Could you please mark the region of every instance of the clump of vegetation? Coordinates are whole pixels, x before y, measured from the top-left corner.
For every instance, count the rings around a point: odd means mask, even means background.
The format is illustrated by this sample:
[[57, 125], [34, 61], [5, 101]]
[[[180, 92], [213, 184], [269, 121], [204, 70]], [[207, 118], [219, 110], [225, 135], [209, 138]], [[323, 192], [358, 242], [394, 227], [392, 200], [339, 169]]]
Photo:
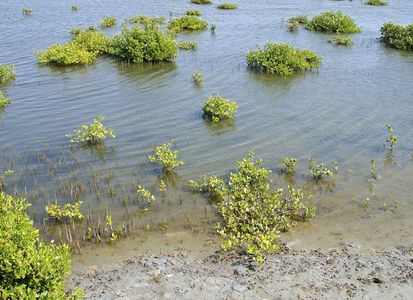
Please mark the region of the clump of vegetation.
[[91, 64], [96, 59], [97, 53], [89, 51], [82, 46], [72, 41], [62, 44], [57, 43], [45, 50], [41, 51], [35, 51], [34, 53], [37, 59], [42, 63], [54, 63], [63, 65], [80, 64]]
[[165, 172], [169, 172], [173, 170], [175, 168], [185, 164], [185, 162], [176, 160], [178, 155], [178, 151], [172, 152], [171, 149], [172, 146], [170, 142], [166, 144], [161, 145], [163, 146], [157, 146], [155, 152], [155, 156], [149, 156], [150, 161], [152, 162], [156, 162], [162, 165], [163, 165], [163, 171]]
[[0, 83], [5, 83], [9, 81], [10, 80], [14, 80], [15, 78], [15, 76], [14, 65], [10, 65], [6, 66], [0, 64]]
[[303, 202], [305, 197], [310, 199], [311, 195], [304, 195], [303, 190], [296, 190], [290, 186], [287, 193], [281, 188], [271, 191], [271, 182], [267, 176], [272, 172], [260, 167], [262, 160], [254, 161], [253, 150], [241, 161], [236, 163], [238, 172], [230, 174], [229, 181], [225, 183], [214, 176], [212, 180], [204, 178], [203, 183], [199, 185], [191, 180], [190, 185], [204, 192], [206, 187], [221, 198], [217, 205], [217, 210], [224, 222], [216, 224], [215, 228], [226, 240], [221, 246], [225, 251], [238, 246], [256, 259], [259, 264], [263, 264], [265, 260], [262, 255], [266, 252], [278, 249], [277, 240], [281, 231], [287, 231], [295, 222], [294, 220], [305, 220], [315, 216], [315, 207]]
[[393, 130], [391, 125], [386, 125], [386, 129], [387, 128], [390, 135], [387, 139], [386, 137], [386, 142], [389, 143], [389, 149], [392, 150], [393, 150], [395, 145], [397, 144], [398, 138], [398, 137], [393, 134]]
[[186, 13], [187, 16], [200, 16], [203, 14], [198, 10], [187, 10]]
[[74, 130], [77, 136], [76, 135], [73, 139], [71, 134], [67, 134], [66, 136], [71, 139], [71, 142], [83, 145], [90, 144], [94, 145], [103, 142], [107, 135], [112, 136], [110, 137], [115, 137], [112, 129], [110, 127], [108, 130], [104, 128], [102, 123], [100, 121], [106, 117], [99, 115], [99, 117], [94, 119], [94, 123], [87, 125], [82, 125], [78, 127], [79, 129]]
[[379, 0], [369, 0], [363, 3], [367, 5], [380, 6], [385, 6], [389, 4], [390, 3]]
[[310, 21], [309, 20], [308, 16], [304, 15], [297, 15], [297, 16], [289, 18], [288, 22], [290, 23], [294, 23], [297, 22], [301, 24], [306, 24]]
[[318, 56], [313, 52], [309, 50], [304, 50], [296, 49], [287, 43], [283, 43], [279, 44], [275, 43], [267, 42], [263, 50], [257, 45], [257, 51], [247, 51], [246, 59], [249, 66], [263, 67], [269, 72], [267, 73], [286, 75], [290, 75], [297, 70], [305, 70], [315, 68], [320, 68], [322, 57]]
[[84, 218], [82, 214], [79, 210], [80, 206], [82, 203], [82, 201], [80, 201], [73, 205], [69, 204], [66, 204], [63, 208], [59, 205], [53, 204], [51, 204], [45, 207], [45, 209], [48, 214], [49, 218], [55, 219], [60, 221], [61, 220], [66, 220], [64, 219], [73, 220], [80, 220]]
[[143, 25], [147, 27], [149, 26], [158, 25], [163, 26], [166, 20], [166, 17], [163, 16], [159, 17], [151, 17], [144, 15], [139, 15], [136, 17], [131, 16], [129, 19], [129, 22], [138, 24]]
[[198, 43], [192, 38], [191, 40], [186, 42], [182, 41], [179, 41], [178, 43], [178, 47], [183, 50], [190, 50], [197, 49], [198, 47]]
[[218, 92], [216, 96], [211, 96], [213, 95], [207, 97], [207, 101], [204, 103], [201, 102], [203, 115], [211, 118], [213, 122], [218, 122], [224, 119], [234, 119], [233, 112], [237, 112], [237, 103], [223, 98], [219, 96]]
[[10, 100], [9, 98], [5, 98], [0, 90], [0, 108], [2, 108], [6, 105], [10, 104]]
[[173, 19], [169, 21], [168, 26], [168, 27], [172, 32], [177, 33], [178, 33], [186, 29], [191, 30], [203, 29], [207, 27], [208, 23], [205, 21], [193, 16], [181, 16], [183, 17]]
[[123, 26], [120, 34], [115, 35], [112, 39], [109, 51], [110, 54], [125, 60], [129, 60], [136, 63], [160, 61], [170, 61], [178, 56], [177, 44], [171, 35], [163, 32], [160, 26], [156, 25], [151, 25], [141, 29], [138, 25], [131, 28]]
[[327, 11], [313, 17], [306, 25], [306, 29], [318, 31], [332, 32], [343, 33], [357, 33], [362, 31], [349, 16], [345, 15], [340, 11], [335, 12], [331, 11]]
[[110, 17], [108, 16], [106, 17], [102, 20], [100, 22], [101, 26], [104, 27], [114, 27], [116, 25], [117, 19], [116, 17]]
[[238, 8], [237, 5], [229, 3], [225, 3], [218, 5], [217, 8], [222, 9], [236, 9]]
[[345, 45], [354, 44], [353, 40], [351, 38], [343, 36], [339, 34], [332, 37], [327, 40], [330, 43], [334, 43], [338, 45]]
[[190, 0], [191, 3], [198, 4], [212, 4], [212, 1], [208, 0]]
[[71, 6], [72, 10], [78, 10], [78, 6], [72, 6], [72, 8]]
[[151, 192], [141, 187], [143, 186], [139, 185], [138, 185], [137, 190], [141, 195], [142, 199], [147, 201], [148, 204], [156, 200], [155, 196], [150, 193]]
[[211, 32], [215, 32], [216, 26], [216, 24], [212, 24], [211, 22], [210, 27]]
[[[53, 242], [47, 246], [39, 236], [39, 231], [33, 227], [32, 222], [26, 212], [27, 208], [31, 204], [26, 204], [25, 199], [15, 199], [11, 196], [1, 192], [0, 197], [0, 251], [1, 255], [0, 264], [0, 285], [1, 297], [4, 299], [66, 299], [67, 296], [63, 289], [63, 280], [70, 272], [71, 263], [70, 258], [70, 251], [68, 246], [64, 244], [57, 246]], [[85, 296], [78, 288], [68, 299], [77, 299]]]
[[406, 26], [401, 25], [397, 25], [392, 22], [388, 22], [383, 25], [380, 30], [381, 34], [380, 40], [385, 43], [391, 47], [402, 50], [413, 50], [413, 23]]
[[291, 31], [298, 31], [300, 27], [300, 23], [297, 21], [296, 21], [292, 23], [284, 23], [284, 26]]
[[74, 35], [73, 43], [75, 43], [86, 50], [86, 51], [94, 53], [99, 54], [107, 53], [109, 51], [109, 47], [112, 40], [107, 36], [100, 32], [96, 32], [95, 28], [91, 27], [85, 30], [81, 28], [72, 28], [69, 33]]
[[307, 157], [308, 162], [310, 163], [309, 168], [314, 179], [318, 180], [322, 178], [323, 175], [327, 175], [328, 176], [333, 177], [334, 173], [337, 172], [337, 162], [335, 162], [335, 167], [331, 168], [333, 169], [328, 169], [324, 167], [324, 163], [321, 163], [319, 166], [311, 157]]
[[197, 70], [196, 73], [191, 76], [195, 83], [201, 83], [203, 82], [202, 78], [204, 75], [205, 74], [200, 74]]
[[373, 179], [377, 179], [377, 171], [375, 167], [375, 160], [373, 159], [371, 159], [371, 178]]
[[28, 14], [33, 13], [33, 9], [30, 9], [22, 8], [22, 13], [24, 14]]
[[0, 191], [1, 191], [6, 187], [6, 183], [4, 182], [4, 178], [12, 174], [14, 172], [10, 170], [9, 170], [5, 172], [4, 175], [0, 173]]
[[283, 157], [279, 160], [283, 163], [284, 163], [285, 166], [286, 167], [281, 169], [282, 172], [287, 174], [291, 174], [295, 173], [295, 172], [294, 168], [297, 163], [297, 159], [295, 158]]

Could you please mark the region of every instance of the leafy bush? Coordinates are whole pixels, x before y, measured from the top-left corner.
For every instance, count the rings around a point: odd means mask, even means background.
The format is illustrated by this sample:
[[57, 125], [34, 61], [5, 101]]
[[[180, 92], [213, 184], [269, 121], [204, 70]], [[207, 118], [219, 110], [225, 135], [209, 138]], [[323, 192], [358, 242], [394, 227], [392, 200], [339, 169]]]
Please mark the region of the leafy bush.
[[169, 29], [175, 33], [178, 33], [186, 29], [192, 30], [203, 29], [207, 27], [208, 23], [205, 21], [193, 16], [181, 16], [183, 17], [173, 19], [169, 21], [168, 26]]
[[110, 17], [108, 16], [106, 17], [102, 20], [100, 22], [102, 27], [114, 27], [116, 25], [117, 19], [116, 17]]
[[14, 65], [10, 65], [6, 66], [0, 64], [0, 83], [5, 83], [9, 81], [10, 80], [14, 80], [15, 78], [15, 76]]
[[205, 74], [200, 74], [197, 70], [196, 73], [191, 76], [195, 83], [201, 83], [203, 82], [202, 78], [204, 75]]
[[384, 6], [388, 5], [388, 2], [386, 2], [379, 0], [369, 0], [365, 2], [364, 3], [364, 4], [369, 5], [380, 6]]
[[0, 93], [0, 108], [3, 108], [5, 105], [10, 104], [10, 99], [8, 98], [4, 98], [4, 95], [3, 97], [1, 90]]
[[198, 10], [187, 10], [186, 13], [187, 16], [200, 16], [203, 14]]
[[150, 62], [157, 61], [170, 61], [178, 56], [177, 46], [176, 42], [171, 35], [163, 32], [160, 26], [155, 25], [151, 25], [143, 29], [137, 26], [130, 28], [123, 26], [120, 34], [114, 36], [112, 39], [109, 51], [110, 54], [125, 60], [130, 60], [136, 63], [140, 63], [146, 61]]
[[45, 207], [46, 212], [47, 212], [49, 217], [53, 219], [62, 220], [66, 219], [73, 220], [80, 220], [84, 218], [82, 214], [79, 210], [80, 206], [82, 203], [82, 201], [78, 201], [75, 205], [67, 204], [62, 208], [61, 206], [54, 204], [49, 205]]
[[78, 10], [78, 6], [72, 6], [72, 8], [71, 6], [72, 10]]
[[398, 138], [398, 137], [393, 134], [393, 130], [391, 125], [389, 124], [385, 126], [387, 128], [390, 135], [387, 139], [386, 137], [386, 142], [390, 143], [389, 144], [389, 149], [392, 150], [393, 150], [395, 145], [397, 144]]
[[33, 13], [33, 9], [29, 9], [23, 8], [22, 10], [23, 14], [28, 14]]
[[212, 4], [212, 1], [208, 0], [190, 0], [191, 3], [200, 4]]
[[144, 15], [139, 15], [136, 17], [131, 16], [129, 19], [129, 22], [138, 24], [146, 26], [157, 25], [163, 26], [166, 20], [167, 19], [163, 16], [159, 17], [151, 17]]
[[194, 38], [190, 39], [192, 40], [186, 42], [182, 41], [179, 41], [178, 46], [181, 49], [186, 50], [190, 50], [198, 48], [198, 44], [195, 40], [194, 42]]
[[350, 17], [341, 13], [341, 11], [334, 12], [332, 11], [327, 11], [315, 16], [306, 24], [306, 28], [310, 30], [331, 32], [350, 33], [354, 33], [361, 32], [361, 30]]
[[14, 172], [10, 170], [9, 170], [5, 172], [4, 175], [0, 173], [0, 191], [1, 191], [6, 187], [6, 183], [4, 182], [4, 178], [12, 174]]
[[202, 106], [202, 110], [205, 116], [211, 117], [213, 122], [218, 122], [223, 119], [234, 119], [234, 116], [232, 112], [237, 112], [237, 103], [223, 98], [219, 96], [218, 92], [216, 96], [212, 96], [207, 97], [207, 100], [203, 105], [201, 101]]
[[[24, 199], [13, 199], [12, 197], [1, 192], [0, 197], [0, 295], [1, 299], [66, 299], [66, 295], [63, 289], [63, 280], [70, 272], [71, 263], [69, 259], [70, 251], [67, 245], [56, 245], [52, 242], [50, 245], [46, 245], [39, 237], [39, 231], [33, 227], [32, 222], [26, 213], [26, 209], [31, 204], [26, 204]], [[83, 296], [81, 290], [78, 290], [69, 298], [76, 299]]]
[[253, 156], [253, 150], [240, 162], [235, 162], [238, 168], [236, 173], [231, 173], [228, 183], [218, 180], [215, 176], [208, 179], [204, 176], [202, 185], [190, 181], [191, 186], [203, 191], [208, 189], [221, 198], [217, 205], [217, 210], [223, 220], [223, 224], [217, 223], [215, 228], [226, 240], [221, 246], [225, 251], [233, 247], [240, 247], [255, 258], [259, 264], [264, 264], [263, 253], [278, 249], [277, 241], [280, 231], [286, 231], [294, 224], [294, 220], [314, 217], [315, 208], [303, 202], [305, 196], [302, 190], [296, 190], [292, 187], [288, 187], [287, 193], [281, 188], [271, 192], [271, 181], [266, 178], [272, 172], [260, 167], [262, 160], [254, 161]]
[[57, 43], [50, 47], [46, 50], [40, 51], [35, 51], [34, 53], [37, 59], [42, 63], [55, 63], [64, 65], [79, 64], [90, 64], [96, 59], [97, 53], [89, 51], [82, 46], [75, 42], [71, 41], [61, 45]]
[[327, 40], [330, 43], [336, 43], [338, 45], [343, 45], [354, 44], [353, 40], [351, 38], [340, 35], [336, 35]]
[[84, 48], [87, 51], [97, 53], [106, 53], [109, 51], [109, 47], [111, 42], [110, 38], [102, 33], [90, 29], [94, 28], [89, 28], [86, 30], [82, 30], [82, 28], [72, 28], [70, 33], [74, 35], [74, 39], [73, 42]]
[[380, 40], [385, 43], [391, 47], [402, 50], [413, 50], [413, 23], [410, 24], [404, 27], [403, 25], [397, 25], [392, 22], [388, 22], [383, 25], [380, 30], [381, 34]]
[[216, 24], [212, 24], [211, 22], [210, 27], [211, 32], [215, 32], [216, 26]]
[[304, 50], [296, 49], [288, 44], [283, 43], [279, 44], [275, 43], [267, 42], [263, 50], [257, 45], [257, 51], [248, 51], [246, 58], [248, 65], [251, 66], [263, 67], [270, 73], [275, 73], [283, 75], [290, 75], [297, 70], [305, 70], [313, 68], [320, 68], [322, 57], [318, 56], [313, 52], [309, 50]]
[[225, 3], [218, 5], [217, 8], [222, 9], [236, 9], [238, 8], [237, 5], [229, 3]]
[[334, 172], [337, 172], [337, 162], [335, 162], [335, 167], [331, 169], [329, 169], [325, 168], [323, 163], [322, 162], [319, 166], [311, 157], [307, 157], [308, 162], [310, 163], [309, 168], [313, 177], [313, 178], [318, 180], [322, 178], [322, 175], [326, 175], [332, 177], [334, 174]]
[[296, 158], [283, 157], [279, 159], [281, 160], [280, 161], [284, 163], [285, 166], [286, 167], [281, 169], [282, 172], [288, 174], [292, 174], [295, 172], [294, 168], [295, 164], [296, 166], [297, 160]]
[[177, 157], [179, 153], [177, 151], [173, 152], [171, 150], [172, 145], [169, 143], [165, 144], [161, 145], [163, 146], [157, 146], [155, 152], [155, 157], [149, 156], [150, 161], [153, 162], [158, 162], [158, 163], [163, 165], [163, 171], [166, 172], [172, 171], [173, 169], [177, 167], [185, 164], [185, 162], [181, 161], [176, 161]]
[[71, 139], [71, 143], [86, 144], [97, 144], [102, 142], [106, 137], [106, 135], [111, 135], [109, 136], [115, 137], [115, 136], [111, 128], [108, 130], [105, 129], [100, 121], [106, 117], [99, 115], [99, 117], [93, 120], [95, 122], [89, 125], [81, 125], [78, 130], [74, 130], [77, 136], [72, 139], [72, 134], [67, 134], [66, 136]]
[[309, 21], [308, 16], [304, 15], [297, 15], [297, 16], [289, 18], [288, 22], [291, 23], [297, 22], [301, 24], [307, 24]]
[[298, 21], [295, 21], [295, 22], [287, 24], [287, 23], [284, 24], [286, 28], [290, 30], [291, 31], [298, 31], [300, 27], [299, 23], [300, 24]]

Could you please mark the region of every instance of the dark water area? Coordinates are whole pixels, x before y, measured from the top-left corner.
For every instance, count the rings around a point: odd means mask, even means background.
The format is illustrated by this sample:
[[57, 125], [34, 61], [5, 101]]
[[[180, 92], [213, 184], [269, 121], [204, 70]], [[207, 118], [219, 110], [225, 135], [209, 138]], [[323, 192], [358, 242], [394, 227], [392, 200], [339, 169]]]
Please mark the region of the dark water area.
[[[381, 25], [390, 21], [404, 25], [412, 22], [413, 3], [407, 0], [393, 1], [387, 6], [377, 7], [366, 5], [359, 1], [300, 0], [288, 1], [235, 1], [237, 10], [218, 10], [215, 5], [196, 5], [183, 0], [147, 1], [37, 1], [0, 2], [1, 24], [0, 65], [15, 64], [16, 81], [0, 85], [1, 92], [12, 101], [0, 115], [0, 163], [4, 161], [1, 171], [10, 169], [15, 172], [9, 177], [6, 192], [27, 198], [32, 205], [29, 212], [44, 239], [56, 239], [59, 224], [46, 219], [45, 205], [57, 199], [58, 204], [74, 203], [73, 188], [70, 193], [61, 192], [73, 179], [82, 182], [87, 191], [78, 195], [83, 215], [91, 215], [91, 224], [85, 219], [75, 224], [77, 236], [83, 255], [73, 254], [75, 272], [103, 262], [117, 261], [143, 251], [170, 251], [177, 248], [200, 255], [214, 251], [220, 242], [213, 233], [212, 225], [218, 220], [213, 203], [187, 190], [187, 180], [197, 180], [201, 174], [227, 175], [235, 170], [235, 164], [254, 149], [256, 158], [262, 158], [264, 167], [272, 170], [276, 186], [294, 185], [313, 193], [312, 204], [317, 206], [316, 218], [283, 235], [281, 239], [297, 248], [326, 248], [348, 243], [379, 249], [397, 246], [412, 247], [413, 241], [410, 231], [413, 224], [412, 179], [413, 115], [413, 53], [390, 49], [378, 41]], [[115, 16], [119, 20], [116, 28], [98, 29], [111, 37], [120, 32], [122, 20], [139, 15], [177, 17], [189, 9], [201, 10], [203, 20], [217, 25], [215, 33], [205, 30], [179, 33], [176, 37], [177, 41], [195, 39], [200, 45], [197, 51], [179, 51], [179, 57], [169, 64], [132, 64], [100, 56], [92, 65], [63, 67], [39, 64], [33, 52], [70, 40], [69, 30], [74, 27], [96, 25], [106, 16]], [[247, 67], [245, 55], [258, 44], [263, 47], [266, 41], [284, 42], [301, 49], [309, 49], [324, 57], [320, 69], [284, 77]], [[363, 32], [350, 35], [354, 42], [351, 46], [335, 46], [326, 41], [332, 35], [300, 29], [297, 33], [288, 31], [282, 22], [295, 15], [312, 16], [328, 10], [340, 10], [354, 19]], [[116, 138], [107, 138], [105, 149], [71, 149], [65, 136], [81, 124], [89, 124], [99, 115], [106, 116], [102, 124], [115, 130]], [[105, 206], [115, 226], [135, 227], [134, 233], [110, 245], [82, 244], [81, 237], [100, 218], [104, 224]], [[202, 118], [200, 102], [217, 93], [238, 104], [235, 121], [213, 124]], [[148, 161], [154, 146], [174, 140], [180, 159], [186, 162], [169, 178], [163, 178], [160, 167]], [[331, 168], [338, 161], [338, 175], [323, 182], [314, 182], [308, 169], [307, 156]], [[298, 163], [293, 179], [279, 173], [281, 156], [297, 157]], [[153, 192], [157, 199], [150, 207], [136, 201], [136, 183]], [[386, 124], [391, 124], [399, 141], [391, 153], [384, 145], [388, 136]], [[94, 173], [100, 179], [99, 200], [93, 186], [89, 188]], [[190, 80], [195, 71], [204, 74], [204, 83], [197, 85]], [[379, 179], [371, 181], [371, 158], [375, 161]], [[157, 188], [162, 178], [169, 183], [164, 196]], [[22, 15], [22, 7], [34, 9], [31, 15]], [[168, 230], [162, 231], [158, 225], [167, 220]], [[148, 224], [156, 224], [157, 231], [146, 230]], [[71, 5], [79, 5], [79, 11], [71, 11]], [[108, 195], [112, 187], [116, 191], [115, 196]], [[369, 197], [369, 207], [362, 206]], [[383, 212], [383, 204], [389, 207]]]

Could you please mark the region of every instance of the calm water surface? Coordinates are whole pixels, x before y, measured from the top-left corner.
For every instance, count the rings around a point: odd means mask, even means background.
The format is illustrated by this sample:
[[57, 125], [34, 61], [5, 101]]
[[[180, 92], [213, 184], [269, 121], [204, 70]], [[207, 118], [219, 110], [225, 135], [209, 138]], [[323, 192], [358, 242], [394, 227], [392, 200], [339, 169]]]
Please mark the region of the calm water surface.
[[[277, 186], [292, 184], [314, 194], [312, 204], [317, 206], [317, 217], [285, 234], [282, 239], [297, 248], [327, 248], [347, 243], [378, 249], [396, 246], [412, 247], [413, 240], [410, 230], [413, 226], [412, 151], [413, 54], [390, 49], [379, 43], [380, 27], [388, 21], [406, 25], [412, 22], [413, 3], [407, 0], [391, 1], [388, 7], [371, 7], [359, 1], [300, 0], [286, 1], [235, 1], [238, 10], [217, 10], [216, 4], [201, 6], [182, 0], [128, 1], [36, 1], [0, 2], [1, 25], [0, 64], [15, 64], [16, 81], [0, 86], [2, 92], [12, 103], [1, 114], [0, 136], [1, 156], [5, 169], [15, 170], [5, 191], [27, 197], [32, 206], [29, 212], [44, 239], [57, 239], [57, 224], [49, 220], [44, 209], [48, 202], [73, 203], [75, 196], [58, 191], [71, 181], [82, 182], [86, 189], [79, 197], [84, 215], [91, 215], [90, 225], [85, 219], [75, 225], [83, 255], [74, 254], [74, 271], [82, 271], [100, 263], [117, 261], [145, 251], [169, 252], [177, 248], [200, 256], [216, 250], [220, 242], [215, 238], [210, 225], [219, 220], [212, 205], [200, 196], [187, 192], [186, 182], [203, 174], [225, 175], [235, 170], [234, 162], [243, 159], [252, 148], [267, 168], [272, 170]], [[96, 25], [106, 16], [118, 17], [118, 27], [101, 30], [111, 36], [120, 32], [120, 23], [131, 16], [143, 15], [177, 17], [189, 9], [201, 10], [203, 20], [218, 25], [215, 34], [208, 30], [179, 33], [177, 41], [195, 39], [199, 44], [198, 51], [181, 51], [174, 63], [129, 65], [103, 56], [90, 66], [61, 67], [38, 64], [33, 52], [70, 39], [68, 32], [73, 27]], [[248, 68], [245, 61], [245, 54], [258, 44], [262, 47], [266, 41], [287, 42], [302, 49], [309, 49], [324, 57], [320, 70], [283, 77]], [[327, 10], [339, 10], [351, 16], [364, 32], [351, 36], [355, 44], [348, 47], [333, 46], [327, 42], [329, 35], [300, 29], [296, 34], [286, 30], [281, 20], [297, 15], [313, 16]], [[105, 115], [104, 126], [114, 128], [116, 138], [106, 140], [106, 148], [70, 150], [66, 135], [82, 124], [90, 124], [97, 115]], [[89, 227], [103, 221], [106, 206], [115, 227], [123, 224], [134, 227], [134, 238], [123, 239], [110, 246], [83, 244], [81, 238]], [[212, 124], [201, 117], [200, 101], [218, 92], [223, 97], [239, 103], [234, 122]], [[186, 163], [171, 177], [163, 178], [160, 168], [149, 161], [153, 145], [176, 140], [174, 148]], [[338, 162], [338, 174], [332, 179], [314, 183], [308, 170], [307, 155], [329, 167]], [[296, 157], [299, 162], [293, 179], [279, 174], [281, 156]], [[142, 201], [136, 202], [136, 187], [138, 183], [154, 193], [157, 199], [147, 211]], [[388, 134], [385, 124], [391, 124], [399, 140], [392, 154], [383, 145]], [[370, 182], [370, 160], [375, 158], [379, 179]], [[194, 85], [190, 77], [197, 71], [204, 74], [204, 84]], [[168, 189], [164, 196], [157, 188], [160, 179], [168, 180]], [[99, 181], [99, 200], [91, 183], [94, 171]], [[32, 15], [21, 15], [22, 7], [35, 9]], [[168, 221], [166, 233], [159, 229], [161, 221]], [[147, 224], [159, 227], [157, 231], [146, 231]], [[363, 205], [366, 198], [370, 199], [367, 211]], [[79, 5], [79, 11], [71, 11], [71, 5]], [[382, 208], [384, 203], [389, 206], [385, 213]], [[108, 194], [112, 186], [115, 196]]]

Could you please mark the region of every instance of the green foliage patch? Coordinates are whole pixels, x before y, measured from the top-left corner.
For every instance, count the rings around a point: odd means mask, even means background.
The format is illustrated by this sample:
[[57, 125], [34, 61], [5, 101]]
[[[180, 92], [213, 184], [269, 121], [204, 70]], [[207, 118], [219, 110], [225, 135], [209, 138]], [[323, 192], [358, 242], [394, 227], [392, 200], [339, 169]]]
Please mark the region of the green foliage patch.
[[345, 45], [354, 44], [353, 40], [351, 38], [340, 35], [336, 35], [326, 40], [330, 43], [334, 43], [338, 45]]
[[82, 145], [91, 144], [97, 144], [102, 142], [106, 138], [106, 134], [112, 137], [116, 137], [115, 136], [112, 129], [106, 130], [103, 125], [100, 121], [106, 117], [99, 115], [99, 117], [94, 119], [94, 123], [87, 125], [81, 125], [78, 129], [74, 130], [77, 136], [72, 138], [72, 134], [67, 134], [66, 136], [71, 139], [71, 143], [77, 143]]
[[102, 20], [100, 22], [101, 26], [104, 27], [114, 27], [116, 25], [117, 19], [116, 17], [110, 17], [108, 16], [106, 17]]
[[392, 22], [388, 22], [383, 25], [380, 30], [381, 34], [380, 40], [390, 46], [390, 47], [402, 50], [413, 50], [413, 23], [406, 26], [401, 25], [397, 25]]
[[179, 41], [178, 43], [178, 47], [183, 50], [191, 50], [196, 49], [198, 48], [198, 44], [193, 38], [189, 41]]
[[280, 162], [284, 163], [285, 166], [286, 167], [281, 169], [282, 172], [287, 174], [291, 174], [295, 173], [295, 172], [294, 168], [297, 163], [297, 159], [296, 158], [282, 157], [281, 159], [280, 157]]
[[208, 25], [209, 24], [205, 21], [194, 16], [181, 16], [183, 17], [173, 19], [169, 21], [168, 26], [168, 27], [172, 32], [177, 33], [178, 33], [186, 29], [189, 30], [205, 29]]
[[166, 20], [166, 17], [163, 16], [159, 17], [151, 17], [144, 15], [139, 15], [135, 17], [131, 16], [129, 19], [129, 22], [132, 23], [141, 24], [139, 25], [149, 26], [158, 25], [163, 26]]
[[217, 8], [220, 9], [236, 9], [238, 8], [237, 5], [229, 3], [225, 3], [218, 5]]
[[298, 22], [298, 23], [302, 24], [306, 24], [310, 21], [309, 20], [308, 16], [304, 15], [297, 15], [297, 16], [289, 18], [288, 21], [290, 23]]
[[369, 0], [363, 3], [367, 5], [380, 6], [386, 6], [390, 3], [384, 1], [378, 0]]
[[53, 204], [46, 206], [45, 209], [48, 214], [49, 218], [60, 220], [80, 220], [84, 218], [82, 214], [79, 210], [80, 206], [82, 203], [82, 201], [80, 201], [73, 205], [69, 204], [66, 204], [63, 208], [59, 205]]
[[0, 83], [6, 83], [11, 80], [15, 80], [15, 76], [14, 65], [10, 65], [6, 66], [0, 64]]
[[202, 77], [205, 75], [203, 74], [202, 74], [197, 71], [195, 71], [197, 72], [190, 77], [194, 80], [195, 83], [201, 83], [203, 82]]
[[198, 4], [212, 4], [213, 2], [209, 0], [190, 0], [191, 3]]
[[5, 98], [0, 90], [0, 108], [3, 108], [5, 105], [10, 104], [10, 100], [9, 98]]
[[187, 10], [186, 13], [187, 16], [200, 16], [203, 14], [198, 10]]
[[57, 43], [45, 50], [41, 51], [35, 51], [34, 53], [37, 59], [42, 63], [54, 63], [63, 65], [80, 64], [91, 64], [96, 59], [97, 53], [89, 51], [82, 46], [75, 42], [69, 40], [69, 42], [62, 44]]
[[33, 13], [34, 10], [32, 9], [22, 8], [22, 13], [25, 14], [29, 14]]
[[357, 33], [362, 31], [349, 16], [345, 15], [340, 11], [327, 11], [313, 17], [306, 25], [306, 29], [318, 31], [332, 32], [343, 33]]
[[257, 45], [257, 51], [249, 50], [246, 56], [246, 59], [249, 66], [263, 67], [270, 73], [275, 74], [290, 75], [297, 70], [305, 70], [315, 68], [320, 68], [322, 57], [318, 56], [313, 52], [309, 50], [304, 50], [296, 49], [287, 43], [283, 43], [279, 44], [275, 43], [267, 42], [263, 50]]
[[295, 21], [291, 23], [284, 23], [284, 26], [291, 31], [298, 31], [300, 27], [300, 23], [297, 21]]
[[232, 112], [237, 112], [237, 103], [223, 98], [219, 96], [218, 92], [217, 95], [212, 97], [212, 95], [207, 97], [207, 101], [204, 103], [201, 102], [202, 108], [204, 115], [211, 118], [213, 122], [218, 122], [224, 119], [234, 119], [234, 116]]
[[179, 153], [176, 151], [172, 152], [171, 149], [172, 146], [171, 143], [166, 143], [161, 146], [157, 146], [155, 150], [155, 156], [149, 156], [150, 161], [152, 162], [156, 162], [162, 165], [163, 167], [163, 171], [165, 172], [169, 172], [173, 170], [173, 169], [177, 167], [185, 164], [185, 162], [176, 160]]
[[335, 167], [334, 167], [331, 169], [326, 168], [324, 167], [324, 163], [322, 163], [318, 165], [311, 157], [307, 157], [307, 159], [309, 163], [309, 168], [314, 179], [319, 180], [321, 179], [323, 175], [333, 177], [334, 173], [337, 172], [337, 162], [335, 162]]

